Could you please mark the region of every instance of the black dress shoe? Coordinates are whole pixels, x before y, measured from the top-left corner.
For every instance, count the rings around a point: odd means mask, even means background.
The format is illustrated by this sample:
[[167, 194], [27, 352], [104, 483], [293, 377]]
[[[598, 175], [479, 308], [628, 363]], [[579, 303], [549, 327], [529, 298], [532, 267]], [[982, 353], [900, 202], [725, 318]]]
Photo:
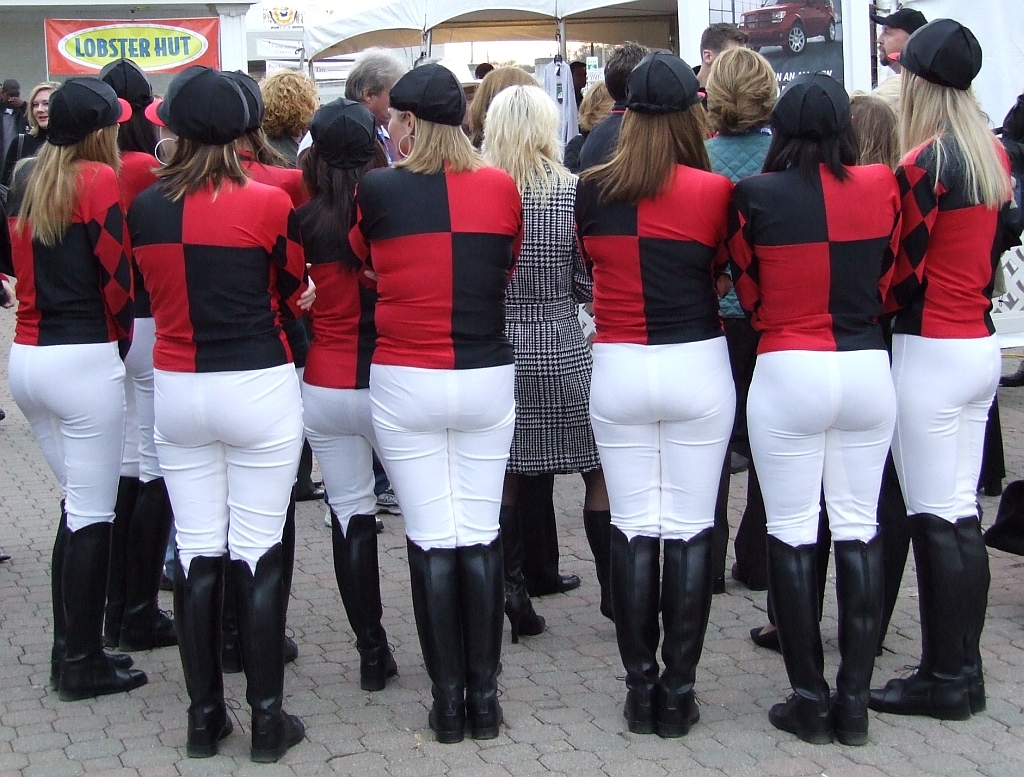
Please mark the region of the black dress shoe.
[[0, 562], [4, 562], [11, 559], [11, 556], [2, 552], [0, 552]]
[[1009, 375], [1003, 376], [1000, 378], [999, 385], [1002, 387], [1019, 387], [1024, 386], [1024, 361], [1022, 361], [1015, 372]]
[[781, 653], [781, 647], [777, 628], [767, 632], [762, 631], [763, 627], [756, 627], [750, 630], [751, 640], [759, 647], [769, 649]]
[[322, 501], [325, 496], [325, 490], [322, 488], [309, 488], [311, 489], [300, 491], [296, 491], [295, 501]]
[[580, 577], [574, 574], [563, 575], [561, 573], [558, 577], [556, 587], [554, 593], [565, 593], [580, 587], [581, 583]]

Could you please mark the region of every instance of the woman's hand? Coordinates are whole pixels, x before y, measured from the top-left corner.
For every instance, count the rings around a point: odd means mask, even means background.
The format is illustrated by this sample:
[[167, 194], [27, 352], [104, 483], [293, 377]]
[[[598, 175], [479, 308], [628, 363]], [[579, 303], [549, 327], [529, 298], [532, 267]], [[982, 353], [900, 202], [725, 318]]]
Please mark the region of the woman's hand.
[[722, 298], [726, 296], [733, 287], [732, 279], [727, 273], [722, 273], [715, 279], [715, 287], [719, 297]]
[[2, 299], [2, 308], [12, 308], [15, 303], [15, 293], [12, 284], [7, 280], [2, 280], [2, 294], [0, 294], [0, 299]]
[[315, 284], [312, 278], [308, 278], [307, 281], [308, 286], [306, 291], [298, 298], [297, 302], [299, 307], [302, 311], [307, 312], [311, 309], [314, 303], [316, 295], [315, 288]]

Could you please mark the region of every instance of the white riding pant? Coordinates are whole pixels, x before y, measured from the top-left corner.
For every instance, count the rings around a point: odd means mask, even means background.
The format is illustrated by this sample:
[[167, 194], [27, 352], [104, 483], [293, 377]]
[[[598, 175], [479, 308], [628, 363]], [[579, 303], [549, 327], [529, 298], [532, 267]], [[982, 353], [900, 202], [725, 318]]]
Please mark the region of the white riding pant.
[[893, 455], [909, 515], [928, 513], [952, 522], [960, 518], [977, 515], [976, 495], [981, 465], [988, 413], [997, 388], [1001, 371], [1001, 356], [996, 336], [974, 339], [939, 339], [897, 334], [894, 338], [892, 372], [897, 398], [897, 420], [893, 446]]
[[125, 473], [125, 468], [129, 461], [135, 461], [136, 476], [145, 484], [162, 476], [158, 460], [154, 437], [154, 386], [153, 349], [155, 342], [155, 324], [153, 318], [136, 318], [134, 326], [132, 344], [124, 363], [127, 372], [126, 389], [126, 398], [129, 410], [126, 420], [125, 451], [121, 475], [132, 476]]
[[423, 549], [456, 547], [490, 543], [498, 536], [500, 501], [515, 423], [514, 365], [462, 370], [428, 369], [375, 364], [371, 366], [370, 393], [372, 419], [379, 444], [379, 452], [404, 514], [407, 538]]
[[733, 425], [736, 400], [725, 337], [718, 337], [703, 341], [652, 346], [620, 343], [595, 343], [593, 349], [594, 365], [590, 396], [590, 415], [606, 481], [613, 524], [630, 539], [638, 535], [687, 541], [713, 524], [719, 481]]
[[301, 385], [305, 435], [319, 463], [330, 507], [334, 512], [345, 535], [352, 515], [373, 515], [376, 511], [375, 483], [371, 452], [377, 447], [376, 436], [372, 425], [369, 389], [335, 389], [312, 385], [304, 382]]
[[68, 529], [73, 532], [92, 524], [113, 521], [122, 456], [125, 421], [125, 368], [119, 356], [117, 343], [80, 344], [32, 346], [15, 343], [11, 346], [8, 377], [11, 394], [29, 422], [48, 464], [60, 483], [65, 500]]
[[206, 373], [186, 373], [155, 370], [155, 439], [160, 464], [172, 505], [180, 560], [187, 574], [192, 559], [198, 556], [219, 556], [229, 551], [232, 559], [244, 559], [252, 570], [267, 550], [280, 542], [302, 444], [302, 402], [295, 369], [291, 363], [261, 370]]
[[833, 541], [870, 540], [877, 532], [877, 510], [882, 474], [893, 435], [896, 403], [886, 350], [864, 350], [847, 352], [778, 351], [758, 355], [748, 401], [748, 422], [751, 447], [764, 499], [769, 534], [793, 547], [816, 543], [822, 488], [824, 492]]

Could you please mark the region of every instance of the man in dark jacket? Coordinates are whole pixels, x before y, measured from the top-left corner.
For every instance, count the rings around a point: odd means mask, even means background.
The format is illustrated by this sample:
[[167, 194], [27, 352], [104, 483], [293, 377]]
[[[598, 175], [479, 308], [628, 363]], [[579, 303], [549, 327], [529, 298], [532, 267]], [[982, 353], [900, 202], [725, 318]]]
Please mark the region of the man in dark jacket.
[[583, 145], [579, 157], [580, 171], [606, 162], [611, 158], [617, 145], [620, 127], [625, 108], [627, 77], [648, 52], [637, 43], [627, 43], [616, 50], [606, 63], [604, 73], [605, 84], [614, 102], [612, 114], [593, 129]]
[[18, 135], [28, 130], [26, 102], [20, 98], [20, 84], [15, 79], [6, 79], [0, 88], [0, 110], [2, 110], [2, 123], [0, 123], [0, 160], [4, 159], [11, 144]]

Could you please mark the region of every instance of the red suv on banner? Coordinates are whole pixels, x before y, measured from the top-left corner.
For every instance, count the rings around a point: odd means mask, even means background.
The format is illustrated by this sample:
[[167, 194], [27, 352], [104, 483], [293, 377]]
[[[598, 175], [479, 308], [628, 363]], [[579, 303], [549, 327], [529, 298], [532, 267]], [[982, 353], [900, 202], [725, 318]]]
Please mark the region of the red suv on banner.
[[130, 58], [147, 73], [175, 73], [191, 65], [203, 65], [219, 69], [219, 18], [214, 18], [120, 21], [106, 20], [44, 20], [48, 69], [50, 75], [96, 75], [107, 63], [120, 58]]

